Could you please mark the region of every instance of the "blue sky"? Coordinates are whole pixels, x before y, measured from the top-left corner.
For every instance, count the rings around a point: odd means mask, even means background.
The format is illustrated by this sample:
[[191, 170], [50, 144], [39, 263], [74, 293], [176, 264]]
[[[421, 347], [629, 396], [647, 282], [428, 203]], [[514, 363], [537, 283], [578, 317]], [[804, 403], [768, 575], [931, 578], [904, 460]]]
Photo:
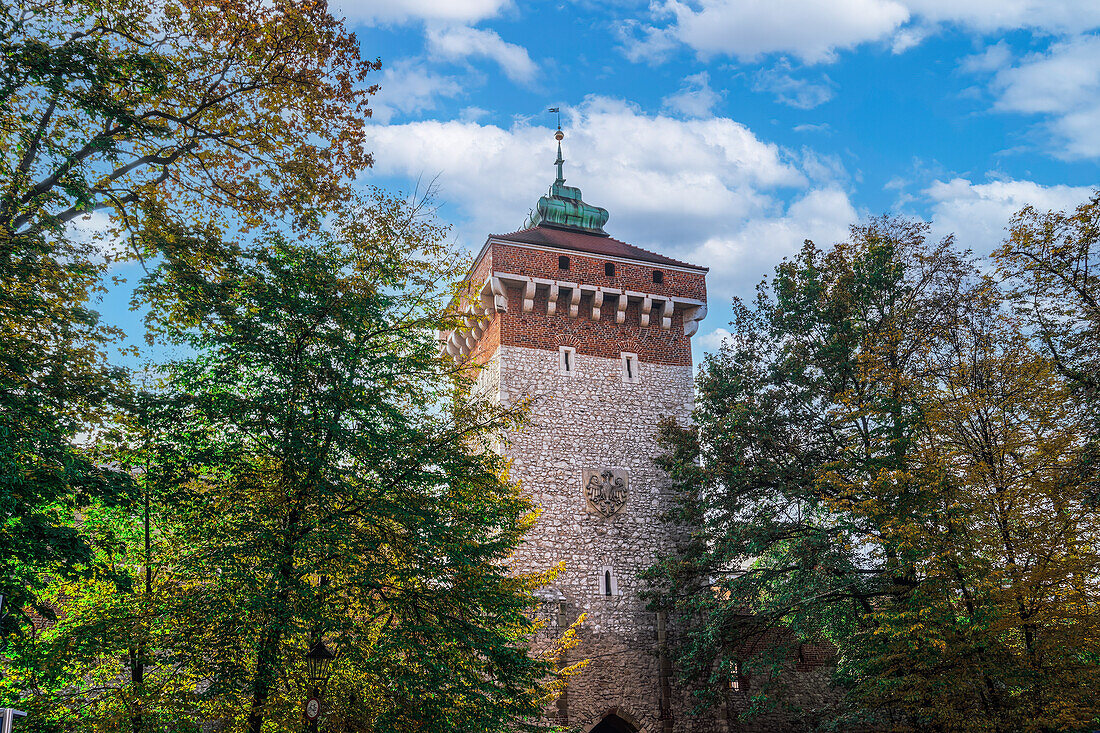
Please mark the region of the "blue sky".
[[[1100, 181], [1100, 0], [696, 0], [519, 2], [515, 0], [332, 0], [334, 9], [357, 32], [364, 57], [384, 62], [367, 138], [377, 164], [361, 182], [408, 193], [420, 182], [435, 179], [441, 216], [461, 245], [476, 251], [488, 234], [515, 231], [553, 178], [554, 119], [546, 107], [561, 107], [567, 182], [582, 189], [586, 201], [609, 209], [608, 233], [620, 239], [710, 268], [708, 317], [695, 339], [696, 354], [716, 347], [728, 324], [730, 297], [751, 294], [753, 286], [807, 237], [825, 246], [845, 238], [849, 224], [874, 214], [897, 213], [928, 220], [937, 236], [954, 231], [960, 244], [983, 256], [998, 246], [1011, 213], [1029, 203], [1043, 209], [1071, 209]], [[103, 307], [108, 320], [124, 327], [131, 343], [141, 340], [140, 316], [126, 310], [130, 287], [113, 288]], [[136, 281], [140, 269], [131, 263], [118, 272]]]
[[844, 238], [849, 224], [872, 214], [900, 213], [930, 221], [936, 234], [955, 232], [961, 244], [982, 255], [995, 248], [1011, 213], [1028, 202], [1042, 208], [1072, 208], [1097, 184], [1100, 145], [1100, 1], [1084, 0], [704, 0], [510, 2], [506, 0], [343, 0], [333, 5], [357, 31], [364, 56], [384, 61], [368, 138], [377, 163], [365, 182], [408, 192], [418, 179], [436, 179], [442, 215], [461, 244], [476, 249], [488, 234], [515, 230], [552, 179], [554, 118], [543, 111], [550, 106], [562, 107], [567, 180], [583, 190], [586, 201], [609, 209], [611, 236], [709, 267], [710, 315], [697, 337], [698, 347], [712, 349], [727, 322], [731, 295], [744, 294], [807, 237], [825, 245]]

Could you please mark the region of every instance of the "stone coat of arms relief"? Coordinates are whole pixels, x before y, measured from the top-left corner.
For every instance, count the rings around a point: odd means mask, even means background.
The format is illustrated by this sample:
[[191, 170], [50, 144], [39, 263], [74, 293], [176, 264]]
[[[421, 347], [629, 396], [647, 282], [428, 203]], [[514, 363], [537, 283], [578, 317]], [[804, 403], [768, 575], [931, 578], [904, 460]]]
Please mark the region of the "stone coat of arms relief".
[[588, 512], [597, 514], [604, 518], [610, 518], [620, 511], [624, 506], [628, 496], [629, 486], [629, 475], [626, 470], [606, 467], [592, 469], [582, 469], [583, 490]]

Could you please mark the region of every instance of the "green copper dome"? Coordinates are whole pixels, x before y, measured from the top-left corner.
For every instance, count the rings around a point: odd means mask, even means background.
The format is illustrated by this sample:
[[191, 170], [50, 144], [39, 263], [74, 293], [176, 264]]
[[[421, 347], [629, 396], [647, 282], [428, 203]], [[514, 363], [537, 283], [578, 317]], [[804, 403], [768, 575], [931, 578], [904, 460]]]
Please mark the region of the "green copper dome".
[[609, 217], [608, 210], [587, 204], [581, 198], [581, 192], [579, 188], [564, 185], [563, 165], [564, 161], [560, 141], [564, 136], [559, 128], [555, 135], [558, 142], [558, 149], [556, 162], [557, 177], [545, 196], [540, 197], [535, 210], [530, 213], [524, 227], [547, 226], [573, 229], [607, 236], [603, 228]]

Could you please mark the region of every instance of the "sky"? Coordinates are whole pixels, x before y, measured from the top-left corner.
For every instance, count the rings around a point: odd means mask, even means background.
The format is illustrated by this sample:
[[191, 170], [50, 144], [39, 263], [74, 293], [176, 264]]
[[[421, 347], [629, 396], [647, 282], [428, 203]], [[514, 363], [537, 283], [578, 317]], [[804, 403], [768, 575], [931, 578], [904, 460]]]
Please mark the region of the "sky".
[[696, 355], [716, 348], [728, 324], [732, 297], [751, 295], [754, 285], [809, 238], [823, 247], [846, 238], [849, 225], [886, 212], [924, 219], [937, 237], [953, 232], [961, 246], [985, 256], [1000, 243], [1012, 213], [1028, 203], [1042, 209], [1068, 209], [1085, 200], [1100, 176], [1100, 0], [635, 0], [524, 2], [505, 0], [334, 0], [332, 7], [356, 31], [364, 57], [383, 60], [367, 138], [376, 163], [361, 182], [407, 193], [434, 180], [440, 215], [461, 245], [476, 251], [490, 234], [515, 231], [553, 179], [555, 117], [546, 108], [561, 107], [566, 180], [581, 189], [587, 202], [610, 210], [609, 235], [708, 268], [709, 315], [695, 339]]
[[[954, 232], [960, 246], [984, 257], [1000, 244], [1011, 215], [1025, 205], [1065, 211], [1084, 201], [1100, 180], [1100, 0], [576, 0], [331, 0], [330, 8], [356, 32], [364, 59], [382, 59], [366, 140], [376, 164], [358, 182], [408, 194], [434, 181], [439, 214], [458, 244], [476, 253], [488, 235], [516, 231], [554, 178], [556, 118], [546, 108], [560, 107], [566, 180], [581, 188], [586, 202], [609, 209], [609, 235], [709, 269], [707, 317], [693, 341], [696, 363], [728, 333], [732, 297], [751, 297], [756, 284], [809, 239], [825, 247], [846, 238], [849, 226], [874, 215], [897, 214], [928, 221], [936, 238]], [[129, 310], [129, 293], [141, 273], [133, 262], [116, 271], [130, 282], [112, 287], [101, 306], [108, 321], [125, 329], [130, 345], [142, 340], [141, 314]]]

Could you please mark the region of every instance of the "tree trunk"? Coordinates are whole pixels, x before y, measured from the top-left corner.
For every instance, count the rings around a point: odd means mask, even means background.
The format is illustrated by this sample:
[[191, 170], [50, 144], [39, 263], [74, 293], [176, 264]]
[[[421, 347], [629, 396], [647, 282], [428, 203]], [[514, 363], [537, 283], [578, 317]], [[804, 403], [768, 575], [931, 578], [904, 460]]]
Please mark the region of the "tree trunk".
[[257, 652], [255, 671], [253, 678], [253, 693], [248, 722], [249, 733], [261, 733], [265, 713], [264, 709], [269, 697], [274, 680], [279, 649], [289, 618], [289, 602], [291, 581], [294, 570], [294, 553], [293, 538], [300, 522], [300, 511], [296, 508], [291, 510], [287, 520], [286, 535], [278, 567], [278, 583], [275, 599], [274, 612]]

